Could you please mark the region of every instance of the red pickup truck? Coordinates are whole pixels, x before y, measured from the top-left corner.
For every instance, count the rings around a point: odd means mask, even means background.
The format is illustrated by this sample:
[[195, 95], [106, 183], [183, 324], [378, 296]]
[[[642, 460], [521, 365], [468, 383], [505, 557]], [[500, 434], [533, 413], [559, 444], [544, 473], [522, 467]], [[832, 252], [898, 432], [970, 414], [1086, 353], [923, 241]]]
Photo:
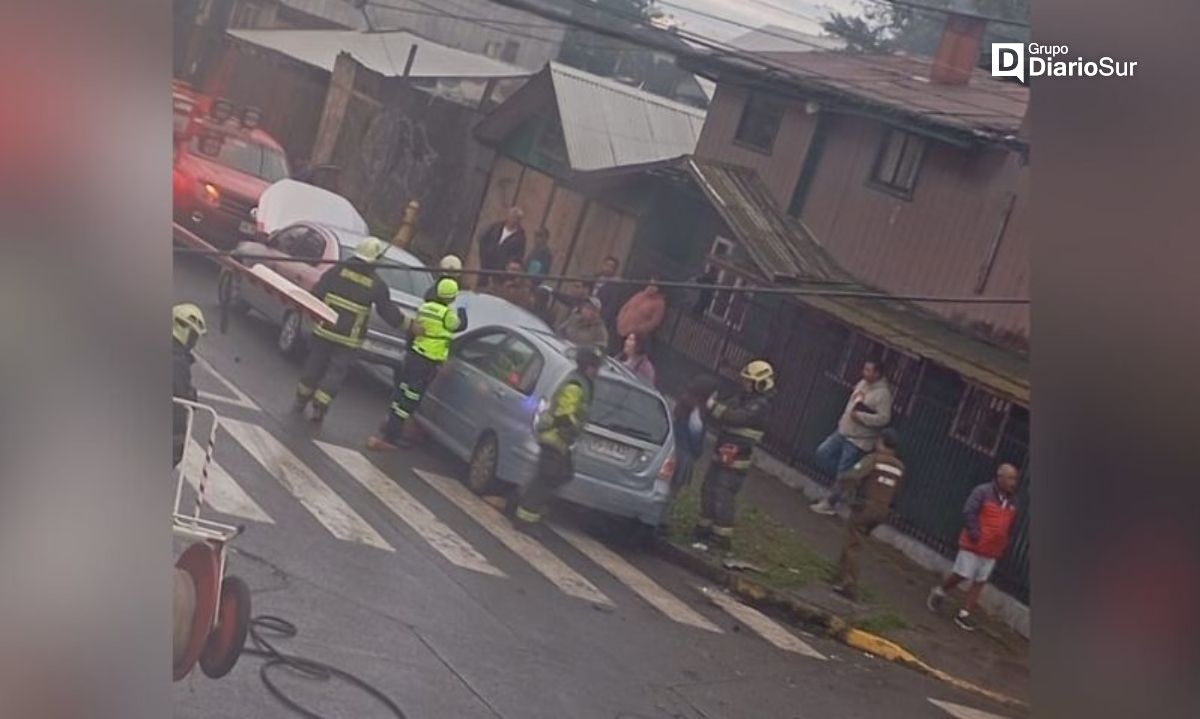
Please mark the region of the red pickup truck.
[[290, 175], [285, 151], [271, 136], [257, 127], [254, 113], [243, 112], [241, 117], [232, 117], [233, 108], [228, 103], [214, 112], [219, 101], [194, 93], [183, 86], [174, 88], [175, 125], [175, 147], [172, 176], [174, 220], [221, 249], [232, 249], [239, 241], [255, 238], [256, 226], [252, 211], [257, 205], [262, 192], [271, 184]]

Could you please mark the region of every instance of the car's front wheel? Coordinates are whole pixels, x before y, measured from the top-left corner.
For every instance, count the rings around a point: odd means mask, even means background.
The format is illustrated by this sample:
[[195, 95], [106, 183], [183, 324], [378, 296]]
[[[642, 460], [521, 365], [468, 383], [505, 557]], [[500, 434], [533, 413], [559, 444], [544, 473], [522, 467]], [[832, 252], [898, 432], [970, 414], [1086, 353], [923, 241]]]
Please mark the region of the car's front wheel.
[[476, 494], [483, 495], [495, 491], [497, 484], [496, 474], [499, 456], [499, 446], [495, 435], [488, 432], [479, 439], [472, 453], [468, 466], [467, 486]]
[[280, 351], [286, 356], [297, 359], [303, 355], [304, 345], [303, 330], [301, 317], [297, 312], [289, 311], [285, 313], [278, 337], [277, 344]]

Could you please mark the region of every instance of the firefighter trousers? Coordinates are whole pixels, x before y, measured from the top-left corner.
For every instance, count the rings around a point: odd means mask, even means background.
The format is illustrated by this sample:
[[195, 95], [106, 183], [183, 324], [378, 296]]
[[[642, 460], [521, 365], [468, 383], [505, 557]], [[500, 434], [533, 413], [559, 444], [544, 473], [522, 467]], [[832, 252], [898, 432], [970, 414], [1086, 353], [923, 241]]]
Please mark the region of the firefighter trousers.
[[859, 571], [859, 559], [868, 537], [875, 528], [886, 521], [888, 513], [886, 508], [868, 508], [852, 510], [847, 526], [847, 533], [839, 560], [836, 582], [850, 589], [858, 587]]
[[318, 336], [313, 336], [310, 348], [296, 391], [297, 404], [302, 407], [311, 400], [318, 412], [324, 413], [337, 395], [343, 384], [357, 352], [352, 348], [326, 340]]
[[402, 369], [397, 374], [388, 415], [382, 430], [385, 439], [395, 442], [405, 423], [417, 410], [423, 398], [424, 392], [435, 376], [441, 364], [410, 350], [406, 355]]
[[707, 469], [701, 489], [701, 507], [699, 523], [700, 527], [711, 530], [716, 535], [726, 539], [732, 536], [736, 512], [736, 497], [744, 484], [746, 471], [728, 468], [715, 459]]
[[539, 444], [539, 453], [536, 474], [532, 480], [522, 491], [517, 505], [516, 516], [518, 520], [527, 523], [536, 523], [541, 521], [551, 498], [559, 488], [571, 480], [574, 476], [573, 461], [570, 453], [545, 444]]

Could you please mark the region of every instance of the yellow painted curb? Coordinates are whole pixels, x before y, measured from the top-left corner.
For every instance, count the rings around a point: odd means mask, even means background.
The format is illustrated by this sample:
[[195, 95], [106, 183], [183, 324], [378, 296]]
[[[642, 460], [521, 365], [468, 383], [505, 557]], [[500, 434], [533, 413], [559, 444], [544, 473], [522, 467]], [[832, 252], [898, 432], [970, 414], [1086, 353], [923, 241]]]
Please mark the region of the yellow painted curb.
[[840, 637], [843, 642], [851, 647], [887, 660], [907, 665], [960, 689], [976, 693], [1002, 704], [1023, 708], [1029, 708], [1025, 702], [976, 685], [928, 665], [906, 649], [890, 641], [876, 635], [853, 628], [848, 628]]

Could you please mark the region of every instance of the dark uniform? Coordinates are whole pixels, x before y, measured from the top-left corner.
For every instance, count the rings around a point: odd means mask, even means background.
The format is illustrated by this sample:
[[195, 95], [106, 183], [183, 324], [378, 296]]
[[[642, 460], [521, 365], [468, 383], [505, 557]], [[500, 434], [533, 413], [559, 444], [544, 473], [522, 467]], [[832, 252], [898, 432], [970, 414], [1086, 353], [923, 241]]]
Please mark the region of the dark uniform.
[[[191, 366], [196, 360], [191, 350], [176, 339], [172, 339], [173, 361], [173, 397], [195, 402], [197, 398], [197, 391], [192, 382]], [[187, 424], [188, 410], [176, 403], [173, 407], [173, 464], [178, 465], [183, 455], [187, 437]]]
[[559, 488], [574, 477], [572, 446], [581, 434], [594, 391], [593, 381], [581, 372], [572, 372], [555, 392], [547, 408], [539, 414], [535, 427], [538, 434], [539, 454], [536, 477], [524, 488], [515, 511], [518, 526], [536, 524], [541, 521], [549, 500]]
[[334, 265], [322, 275], [311, 293], [339, 314], [337, 320], [331, 328], [321, 324], [314, 327], [312, 346], [296, 390], [295, 410], [302, 411], [311, 400], [314, 406], [314, 419], [322, 419], [342, 385], [366, 333], [372, 307], [376, 309], [382, 318], [394, 327], [403, 327], [406, 321], [399, 309], [391, 302], [388, 287], [377, 275], [371, 263], [356, 257], [349, 260], [343, 265]]
[[411, 337], [402, 369], [397, 375], [388, 417], [381, 429], [382, 438], [391, 445], [398, 441], [404, 424], [417, 410], [422, 400], [425, 390], [449, 355], [450, 343], [454, 334], [465, 329], [467, 322], [465, 310], [461, 308], [455, 310], [449, 306], [457, 292], [457, 284], [451, 279], [442, 278], [437, 284], [453, 283], [454, 291], [450, 297], [429, 299], [422, 304], [413, 323], [415, 332]]
[[875, 527], [886, 521], [897, 493], [904, 479], [904, 465], [892, 451], [885, 449], [878, 449], [862, 459], [838, 478], [843, 495], [851, 498], [851, 511], [844, 548], [840, 556], [837, 583], [837, 590], [851, 597], [855, 595], [858, 582], [858, 558], [865, 541]]
[[696, 529], [697, 538], [727, 549], [731, 546], [736, 508], [736, 497], [752, 464], [754, 450], [762, 441], [770, 412], [769, 393], [744, 392], [729, 402], [718, 402], [711, 408], [710, 416], [716, 426], [718, 436], [713, 458], [704, 478], [701, 490], [701, 510]]

